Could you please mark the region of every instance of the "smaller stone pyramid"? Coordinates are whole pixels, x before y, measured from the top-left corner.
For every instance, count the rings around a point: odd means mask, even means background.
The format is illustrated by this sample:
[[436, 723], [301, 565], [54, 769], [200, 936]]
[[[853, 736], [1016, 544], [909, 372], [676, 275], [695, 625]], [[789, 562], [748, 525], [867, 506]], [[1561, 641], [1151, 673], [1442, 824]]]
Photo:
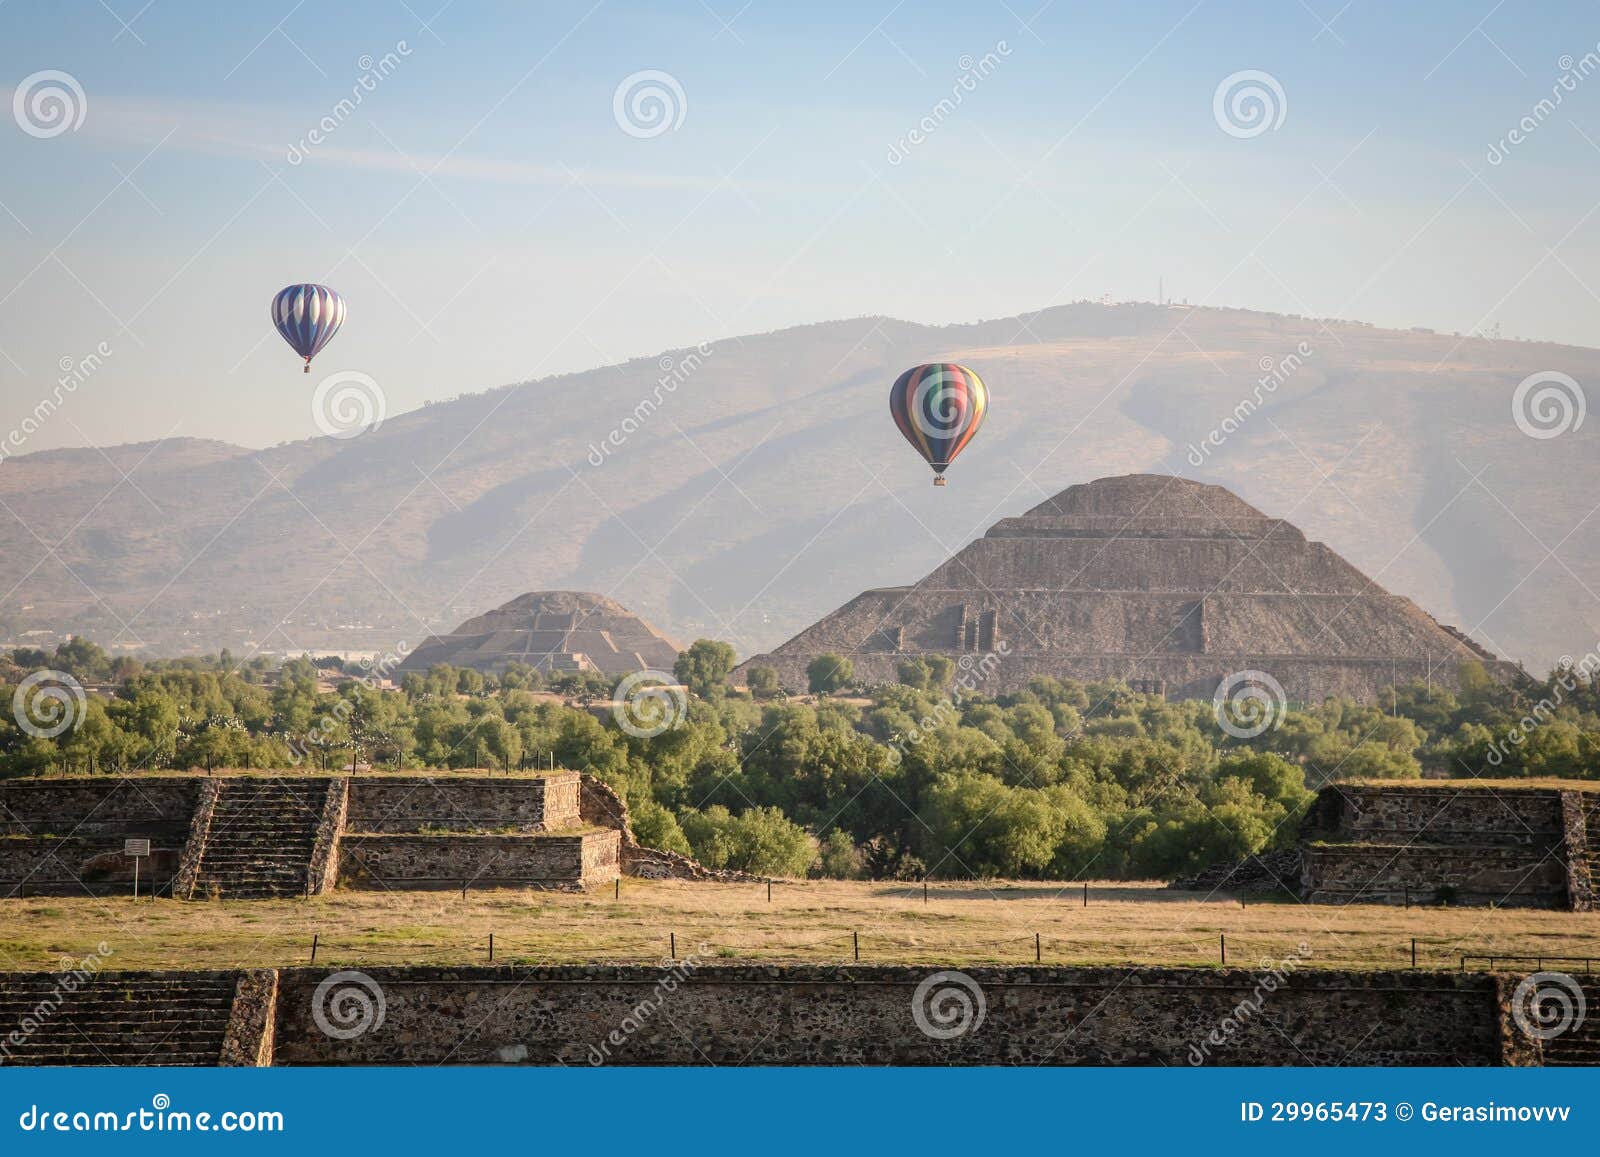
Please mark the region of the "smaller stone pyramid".
[[493, 610], [466, 621], [447, 635], [427, 638], [399, 667], [400, 672], [421, 671], [440, 663], [498, 673], [511, 663], [523, 664], [547, 674], [567, 672], [594, 672], [614, 676], [647, 669], [670, 671], [680, 648], [630, 611], [608, 597], [587, 592], [545, 591], [526, 593]]

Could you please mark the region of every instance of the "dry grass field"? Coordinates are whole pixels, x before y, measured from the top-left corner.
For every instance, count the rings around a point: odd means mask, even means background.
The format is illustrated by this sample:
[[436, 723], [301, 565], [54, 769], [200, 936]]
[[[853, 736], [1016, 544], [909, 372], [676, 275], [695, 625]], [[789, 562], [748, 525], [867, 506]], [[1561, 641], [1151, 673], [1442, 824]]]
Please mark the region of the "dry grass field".
[[769, 903], [765, 886], [627, 879], [615, 898], [611, 886], [585, 895], [518, 891], [384, 893], [343, 891], [306, 900], [193, 902], [47, 897], [0, 901], [0, 970], [48, 970], [105, 942], [113, 953], [103, 967], [129, 969], [304, 965], [310, 962], [314, 934], [319, 964], [488, 963], [489, 934], [494, 933], [496, 963], [654, 962], [667, 956], [673, 933], [680, 957], [693, 954], [705, 961], [851, 962], [858, 937], [862, 963], [976, 964], [1031, 963], [1038, 953], [1044, 964], [1220, 965], [1222, 936], [1227, 936], [1228, 965], [1248, 967], [1293, 953], [1303, 956], [1301, 967], [1374, 969], [1410, 966], [1413, 937], [1421, 968], [1456, 968], [1462, 953], [1600, 958], [1600, 914], [1516, 909], [1311, 906], [1290, 901], [1240, 904], [1239, 899], [1171, 891], [1156, 883], [1091, 883], [1086, 908], [1081, 885], [991, 882], [933, 884], [924, 903], [921, 885], [818, 881], [775, 883]]

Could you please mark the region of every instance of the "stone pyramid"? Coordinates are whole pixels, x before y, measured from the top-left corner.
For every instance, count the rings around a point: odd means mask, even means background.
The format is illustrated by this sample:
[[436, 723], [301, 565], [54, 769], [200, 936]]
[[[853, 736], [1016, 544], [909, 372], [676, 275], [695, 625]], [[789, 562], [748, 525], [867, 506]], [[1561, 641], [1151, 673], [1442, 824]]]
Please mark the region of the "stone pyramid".
[[1453, 685], [1462, 662], [1481, 662], [1499, 679], [1515, 678], [1518, 671], [1401, 596], [1391, 595], [1322, 543], [1310, 542], [1295, 526], [1262, 513], [1224, 488], [1170, 476], [1135, 474], [1073, 486], [1018, 517], [1005, 518], [913, 586], [868, 590], [774, 650], [746, 662], [777, 667], [787, 688], [805, 688], [805, 665], [821, 652], [845, 653], [863, 681], [893, 681], [899, 661], [922, 654], [944, 653], [966, 669], [981, 667], [984, 692], [1020, 688], [1035, 676], [1128, 680], [1135, 688], [1176, 698], [1212, 697], [1221, 681], [1238, 671], [1266, 671], [1281, 683], [1290, 701], [1315, 702], [1334, 694], [1372, 701], [1393, 684], [1415, 679]]
[[527, 593], [487, 613], [465, 621], [448, 635], [430, 637], [410, 654], [398, 669], [402, 672], [423, 671], [438, 662], [496, 673], [515, 661], [546, 673], [588, 671], [617, 676], [646, 668], [670, 672], [680, 648], [611, 598], [586, 592], [544, 591]]

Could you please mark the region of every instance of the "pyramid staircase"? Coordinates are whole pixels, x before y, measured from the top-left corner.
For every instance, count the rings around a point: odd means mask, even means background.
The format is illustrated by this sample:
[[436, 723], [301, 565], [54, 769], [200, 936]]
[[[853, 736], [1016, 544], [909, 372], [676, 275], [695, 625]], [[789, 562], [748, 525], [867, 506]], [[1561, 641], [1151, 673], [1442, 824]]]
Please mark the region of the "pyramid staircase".
[[1549, 1067], [1600, 1066], [1600, 975], [1583, 975], [1572, 977], [1583, 991], [1586, 1007], [1584, 1018], [1564, 1032], [1542, 1044], [1543, 1064]]
[[214, 893], [226, 899], [304, 896], [308, 886], [308, 873], [327, 796], [327, 780], [316, 778], [237, 778], [222, 783], [204, 840], [192, 898], [204, 898]]
[[219, 1063], [238, 979], [235, 973], [187, 973], [178, 978], [152, 974], [118, 976], [114, 973], [97, 974], [67, 993], [57, 974], [34, 973], [0, 976], [0, 1065], [118, 1065], [213, 1066]]

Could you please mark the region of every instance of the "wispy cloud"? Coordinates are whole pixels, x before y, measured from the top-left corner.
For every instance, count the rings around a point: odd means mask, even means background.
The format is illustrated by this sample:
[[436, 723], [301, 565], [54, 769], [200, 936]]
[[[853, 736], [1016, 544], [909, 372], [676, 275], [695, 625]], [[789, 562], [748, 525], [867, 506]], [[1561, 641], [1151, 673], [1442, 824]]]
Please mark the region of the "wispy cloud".
[[[269, 106], [212, 102], [207, 104], [97, 95], [93, 113], [79, 138], [106, 145], [146, 149], [164, 140], [163, 148], [213, 156], [264, 161], [270, 164], [286, 164], [292, 144], [303, 137], [316, 119]], [[303, 153], [303, 165], [375, 172], [415, 173], [505, 184], [562, 186], [577, 181], [592, 187], [655, 189], [750, 188], [754, 182], [725, 181], [714, 176], [594, 169], [452, 153], [421, 151], [404, 153], [390, 146], [351, 146], [325, 142]], [[353, 124], [346, 132], [359, 131]]]

